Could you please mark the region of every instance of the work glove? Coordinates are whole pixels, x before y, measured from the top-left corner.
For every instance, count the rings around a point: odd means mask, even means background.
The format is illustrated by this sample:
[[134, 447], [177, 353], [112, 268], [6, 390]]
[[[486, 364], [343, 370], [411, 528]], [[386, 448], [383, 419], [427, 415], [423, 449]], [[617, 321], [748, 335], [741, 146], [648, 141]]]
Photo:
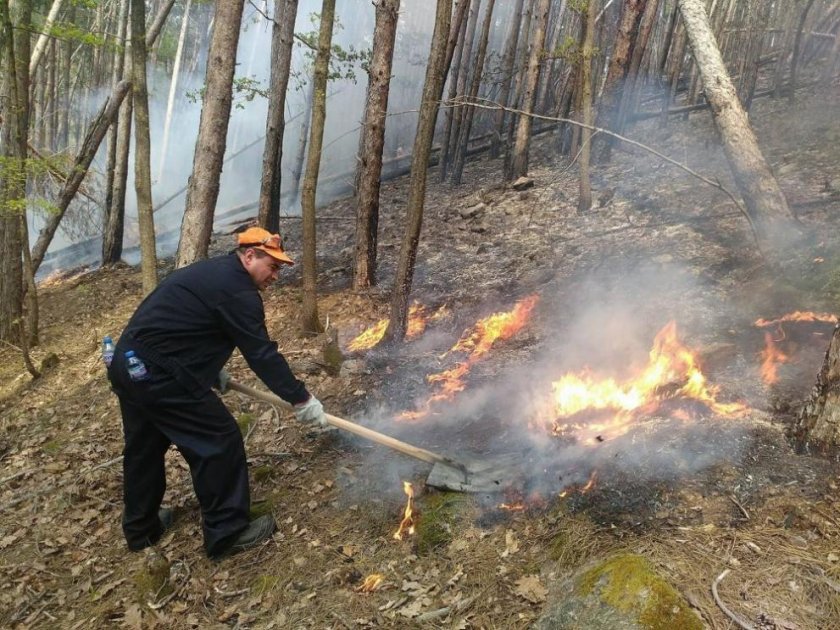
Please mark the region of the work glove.
[[231, 378], [230, 374], [223, 368], [220, 371], [214, 384], [214, 387], [222, 394], [226, 394]]
[[314, 396], [310, 394], [309, 399], [302, 403], [294, 405], [294, 413], [298, 421], [306, 423], [315, 423], [322, 427], [326, 427], [328, 423], [324, 412], [322, 403]]

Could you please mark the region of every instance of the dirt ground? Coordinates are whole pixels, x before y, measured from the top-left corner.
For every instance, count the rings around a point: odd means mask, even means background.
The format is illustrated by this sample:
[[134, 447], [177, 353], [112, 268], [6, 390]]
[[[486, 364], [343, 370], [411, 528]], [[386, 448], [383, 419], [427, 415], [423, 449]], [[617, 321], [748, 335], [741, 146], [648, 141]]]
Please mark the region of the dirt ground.
[[[840, 628], [840, 468], [835, 461], [796, 452], [789, 435], [797, 405], [808, 393], [832, 333], [831, 323], [793, 324], [770, 329], [788, 357], [771, 387], [759, 375], [765, 331], [753, 322], [795, 311], [837, 312], [840, 283], [838, 236], [840, 132], [836, 84], [828, 90], [801, 94], [793, 111], [784, 101], [757, 100], [751, 117], [767, 157], [810, 239], [800, 249], [809, 266], [779, 275], [757, 255], [745, 221], [724, 194], [638, 150], [616, 152], [613, 164], [594, 169], [595, 208], [578, 215], [576, 167], [555, 155], [556, 138], [542, 135], [532, 152], [533, 189], [518, 192], [500, 184], [500, 163], [484, 156], [468, 165], [462, 186], [440, 185], [432, 171], [412, 297], [433, 310], [445, 305], [449, 313], [402, 347], [347, 353], [339, 371], [324, 358], [325, 339], [297, 336], [300, 270], [297, 266], [265, 295], [268, 328], [295, 369], [330, 411], [447, 455], [486, 458], [515, 454], [519, 463], [499, 473], [512, 483], [506, 494], [449, 494], [423, 485], [430, 466], [336, 432], [311, 432], [280, 411], [230, 392], [223, 398], [246, 432], [255, 513], [273, 512], [279, 530], [267, 545], [216, 564], [203, 555], [199, 515], [186, 466], [174, 449], [170, 454], [166, 503], [176, 509], [176, 523], [152, 552], [129, 554], [121, 537], [121, 431], [118, 408], [99, 360], [101, 336], [118, 334], [142, 297], [139, 271], [131, 268], [71, 272], [41, 284], [41, 343], [32, 353], [45, 374], [32, 381], [16, 349], [0, 348], [0, 626], [11, 627], [365, 628], [369, 627], [528, 628], [565, 595], [553, 588], [578, 569], [623, 550], [642, 555], [675, 587], [709, 629], [735, 627], [712, 596], [711, 585], [728, 568], [718, 590], [722, 603], [760, 629]], [[682, 341], [702, 357], [705, 376], [719, 388], [718, 399], [745, 404], [750, 412], [733, 419], [698, 412], [683, 423], [656, 413], [616, 438], [591, 446], [562, 442], [533, 426], [534, 404], [560, 375], [586, 369], [621, 379], [631, 372], [659, 329], [675, 319]], [[319, 309], [344, 345], [388, 312], [387, 298], [400, 245], [407, 177], [383, 185], [380, 233], [380, 288], [361, 294], [349, 290], [354, 206], [349, 198], [319, 210]], [[443, 354], [475, 321], [533, 294], [540, 298], [522, 332], [497, 344], [471, 366], [464, 391], [425, 420], [407, 424], [394, 419], [402, 411], [417, 409], [433, 390], [425, 376], [453, 366]], [[662, 126], [657, 121], [638, 126], [631, 136], [733, 188], [707, 113]], [[403, 480], [414, 483], [417, 534], [394, 540], [406, 503]], [[299, 255], [300, 222], [287, 220], [283, 234], [293, 256]], [[229, 369], [239, 381], [259, 385], [237, 354]], [[168, 583], [156, 592], [151, 565], [168, 562]], [[229, 249], [233, 237], [219, 233], [213, 250]], [[365, 593], [365, 578], [380, 575], [379, 586]]]

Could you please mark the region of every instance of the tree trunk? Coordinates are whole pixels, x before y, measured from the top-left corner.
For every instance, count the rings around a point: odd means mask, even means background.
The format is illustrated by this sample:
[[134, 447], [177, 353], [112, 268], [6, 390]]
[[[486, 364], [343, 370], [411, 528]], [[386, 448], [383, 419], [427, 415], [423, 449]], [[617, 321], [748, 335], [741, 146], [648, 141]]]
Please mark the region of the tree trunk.
[[815, 0], [807, 0], [804, 8], [801, 14], [796, 32], [791, 62], [789, 93], [788, 96], [790, 105], [793, 105], [795, 98], [797, 67], [801, 46], [803, 27], [813, 4]]
[[754, 28], [750, 31], [750, 38], [745, 59], [743, 76], [740, 83], [742, 87], [740, 96], [745, 109], [749, 112], [754, 97], [759, 71], [759, 63], [764, 45], [765, 34], [772, 5], [769, 0], [764, 0], [763, 5], [756, 9]]
[[316, 212], [316, 195], [320, 166], [326, 115], [326, 94], [335, 10], [335, 0], [323, 0], [320, 21], [318, 48], [313, 71], [313, 93], [312, 116], [306, 168], [302, 186], [301, 199], [303, 250], [301, 327], [304, 334], [316, 334], [324, 331], [319, 318], [317, 305]]
[[507, 180], [512, 181], [527, 174], [529, 159], [529, 147], [531, 136], [532, 119], [530, 115], [533, 111], [536, 99], [536, 92], [539, 76], [540, 66], [543, 55], [550, 0], [540, 0], [537, 11], [537, 22], [532, 44], [527, 73], [525, 80], [522, 108], [524, 113], [520, 115], [511, 159], [510, 168], [507, 174]]
[[52, 239], [67, 208], [77, 192], [98, 149], [107, 132], [109, 126], [116, 117], [120, 105], [131, 87], [131, 82], [123, 81], [115, 89], [103, 105], [90, 127], [72, 167], [69, 172], [69, 176], [58, 196], [55, 203], [56, 209], [50, 216], [46, 224], [41, 230], [37, 240], [32, 249], [32, 257], [33, 273], [37, 272]]
[[[468, 101], [472, 103], [477, 97], [481, 82], [490, 29], [492, 23], [495, 0], [488, 0], [484, 21], [482, 25], [481, 37], [474, 65], [474, 71], [468, 94]], [[476, 108], [466, 106], [463, 117], [459, 137], [455, 149], [455, 158], [452, 176], [452, 184], [460, 185], [465, 164], [469, 137]]]
[[799, 447], [807, 451], [823, 454], [837, 454], [840, 449], [840, 325], [835, 329], [824, 359], [823, 364], [810, 395], [799, 414], [796, 427], [796, 436]]
[[792, 48], [796, 30], [796, 6], [794, 2], [789, 2], [782, 5], [786, 12], [783, 18], [782, 28], [783, 30], [782, 42], [776, 64], [774, 74], [774, 91], [773, 98], [781, 98], [784, 84], [784, 71], [785, 63]]
[[145, 19], [145, 0], [131, 0], [132, 70], [134, 114], [135, 124], [135, 189], [140, 241], [141, 261], [141, 273], [144, 296], [151, 293], [157, 285], [157, 268], [151, 183], [151, 156], [149, 110], [146, 74]]
[[272, 233], [279, 233], [281, 194], [281, 170], [285, 127], [284, 116], [287, 90], [291, 67], [293, 38], [299, 0], [275, 0], [274, 21], [272, 29], [270, 88], [266, 126], [266, 136], [262, 164], [262, 173], [258, 212], [258, 223]]
[[837, 66], [838, 58], [840, 58], [840, 29], [834, 34], [834, 42], [829, 56], [823, 69], [822, 78], [823, 82], [827, 83], [831, 81], [834, 75], [835, 69]]
[[[516, 0], [510, 22], [509, 31], [501, 66], [501, 82], [499, 98], [499, 104], [503, 107], [507, 107], [510, 94], [519, 36], [522, 25], [522, 16], [524, 0]], [[500, 153], [501, 141], [505, 129], [506, 111], [501, 109], [496, 112], [494, 125], [496, 130], [495, 134], [491, 137], [490, 157], [494, 159], [499, 157]]]
[[291, 198], [296, 201], [300, 188], [306, 154], [307, 143], [309, 135], [309, 128], [311, 123], [314, 95], [314, 78], [310, 78], [306, 93], [305, 99], [303, 116], [299, 133], [298, 145], [294, 164], [291, 170], [292, 179]]
[[23, 290], [21, 207], [25, 207], [25, 135], [21, 136], [21, 119], [24, 115], [19, 87], [20, 81], [17, 75], [23, 63], [17, 57], [23, 33], [28, 42], [28, 31], [16, 28], [18, 21], [14, 25], [7, 0], [0, 0], [0, 18], [4, 48], [2, 57], [3, 79], [3, 102], [11, 104], [3, 114], [0, 124], [0, 168], [0, 339], [15, 344], [22, 338]]
[[192, 171], [187, 192], [175, 267], [179, 268], [206, 257], [212, 231], [214, 213], [219, 190], [219, 184], [226, 144], [226, 139], [232, 103], [232, 88], [244, 0], [217, 0], [212, 37], [210, 43], [201, 115]]
[[679, 5], [697, 65], [702, 76], [706, 97], [711, 107], [715, 122], [723, 140], [724, 150], [737, 185], [746, 205], [746, 211], [762, 252], [766, 254], [779, 253], [778, 249], [787, 249], [792, 240], [797, 240], [800, 234], [790, 210], [777, 182], [765, 160], [729, 77], [711, 31], [702, 0], [679, 0]]
[[[616, 38], [612, 51], [608, 70], [605, 79], [603, 96], [600, 101], [598, 116], [598, 126], [610, 129], [616, 129], [618, 120], [621, 96], [628, 88], [627, 76], [632, 52], [640, 20], [647, 0], [625, 0]], [[604, 136], [599, 143], [601, 147], [598, 157], [598, 161], [604, 163], [609, 161], [611, 144], [608, 136]]]
[[[581, 91], [582, 121], [584, 125], [591, 127], [593, 123], [592, 86], [591, 68], [594, 51], [594, 23], [596, 15], [596, 0], [588, 0], [586, 18], [584, 42], [582, 53]], [[590, 177], [590, 166], [592, 130], [584, 126], [581, 130], [581, 139], [582, 145], [579, 166], [579, 198], [577, 208], [578, 212], [586, 212], [591, 208], [592, 200]]]
[[437, 0], [435, 24], [431, 44], [412, 155], [412, 162], [406, 210], [406, 229], [402, 241], [391, 300], [390, 319], [384, 338], [389, 341], [403, 341], [407, 327], [408, 299], [411, 291], [417, 251], [422, 224], [428, 163], [430, 157], [439, 102], [443, 88], [446, 51], [446, 40], [450, 25], [452, 0]]
[[183, 11], [182, 22], [172, 70], [165, 114], [163, 136], [159, 155], [158, 178], [160, 181], [164, 178], [170, 131], [177, 91], [178, 80], [180, 72], [184, 47], [188, 25], [192, 0], [186, 0]]
[[353, 288], [358, 291], [376, 284], [376, 266], [378, 231], [380, 181], [391, 72], [400, 0], [376, 0], [376, 24], [374, 32], [372, 56], [369, 68], [369, 82], [362, 129], [362, 149], [359, 155], [359, 174], [358, 205], [356, 225]]
[[[458, 4], [451, 26], [450, 38], [447, 44], [448, 50], [452, 50], [450, 62], [454, 60], [451, 73], [447, 73], [449, 77], [449, 90], [447, 98], [447, 102], [453, 101], [457, 94], [458, 77], [461, 70], [462, 62], [467, 63], [463, 58], [464, 44], [466, 37], [467, 22], [464, 18], [467, 9], [470, 4], [470, 0], [461, 0]], [[448, 151], [448, 146], [452, 133], [453, 121], [456, 107], [447, 107], [444, 114], [445, 118], [444, 129], [442, 137], [442, 152]], [[439, 177], [441, 182], [445, 181], [446, 173], [443, 163], [439, 162]]]
[[[457, 96], [464, 96], [467, 89], [467, 83], [472, 63], [472, 51], [481, 3], [481, 0], [472, 0], [465, 38], [462, 44], [462, 61], [457, 78], [457, 86], [456, 90]], [[439, 172], [441, 181], [446, 180], [453, 152], [453, 144], [452, 139], [458, 137], [464, 115], [464, 107], [456, 107], [452, 113], [453, 117], [451, 131], [443, 140], [441, 147], [439, 161]]]
[[53, 0], [52, 4], [33, 50], [29, 66], [29, 72], [30, 76], [34, 76], [43, 57], [44, 52], [49, 39], [49, 33], [62, 7], [64, 0]]
[[[119, 229], [119, 238], [115, 239], [109, 228], [112, 214], [114, 193], [115, 175], [117, 164], [117, 155], [119, 120], [118, 115], [118, 121], [109, 127], [107, 151], [106, 156], [106, 177], [102, 248], [102, 266], [115, 263], [120, 259], [122, 251], [122, 224]], [[112, 89], [123, 79], [126, 54], [125, 47], [128, 18], [128, 0], [120, 0], [117, 21], [117, 32], [113, 57], [111, 83]]]

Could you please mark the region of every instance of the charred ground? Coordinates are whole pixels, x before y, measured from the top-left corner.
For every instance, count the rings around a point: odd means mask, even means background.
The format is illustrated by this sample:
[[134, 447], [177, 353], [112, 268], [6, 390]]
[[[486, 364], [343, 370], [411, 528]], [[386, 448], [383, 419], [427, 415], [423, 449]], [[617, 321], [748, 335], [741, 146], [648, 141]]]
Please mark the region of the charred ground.
[[[348, 355], [338, 372], [323, 355], [325, 340], [297, 337], [299, 267], [265, 295], [269, 329], [300, 375], [333, 413], [362, 421], [430, 449], [488, 457], [521, 452], [523, 462], [510, 495], [458, 496], [421, 488], [428, 466], [336, 434], [308, 434], [291, 419], [235, 394], [224, 398], [246, 431], [255, 510], [272, 510], [280, 528], [270, 545], [218, 565], [202, 555], [197, 508], [186, 468], [172, 452], [167, 503], [176, 506], [177, 522], [156, 550], [169, 561], [173, 594], [143, 595], [137, 580], [148, 573], [149, 555], [125, 552], [119, 526], [121, 436], [118, 409], [99, 363], [98, 343], [104, 333], [118, 334], [141, 298], [139, 271], [127, 267], [68, 274], [41, 285], [42, 343], [33, 351], [37, 361], [55, 364], [32, 382], [15, 350], [2, 348], [0, 561], [3, 566], [0, 621], [4, 626], [265, 627], [529, 627], [569, 595], [560, 588], [575, 571], [626, 550], [643, 555], [678, 590], [709, 628], [730, 627], [709, 588], [725, 568], [733, 570], [719, 589], [724, 602], [762, 628], [825, 628], [840, 625], [840, 521], [837, 464], [795, 452], [788, 434], [798, 402], [807, 395], [830, 337], [830, 324], [788, 325], [784, 329], [792, 361], [779, 367], [780, 380], [770, 388], [758, 376], [765, 333], [753, 322], [797, 310], [836, 312], [840, 288], [837, 228], [840, 125], [827, 103], [837, 103], [836, 88], [800, 96], [794, 113], [782, 101], [756, 101], [752, 122], [785, 193], [813, 237], [800, 253], [810, 266], [787, 274], [773, 271], [755, 252], [746, 223], [725, 195], [638, 150], [617, 153], [613, 164], [596, 169], [596, 209], [576, 214], [576, 168], [555, 156], [555, 139], [544, 135], [532, 152], [534, 188], [519, 192], [498, 184], [500, 163], [481, 158], [467, 167], [464, 187], [430, 186], [413, 295], [431, 308], [447, 304], [451, 314], [402, 347]], [[534, 438], [522, 409], [560, 374], [589, 366], [621, 375], [668, 320], [676, 319], [686, 345], [698, 351], [706, 374], [727, 400], [744, 400], [752, 412], [735, 421], [700, 412], [686, 424], [652, 416], [629, 433], [593, 448]], [[380, 245], [382, 288], [361, 295], [349, 291], [354, 201], [342, 199], [323, 209], [319, 227], [320, 311], [338, 331], [342, 344], [387, 313], [387, 294], [400, 244], [406, 178], [383, 185]], [[476, 320], [536, 292], [541, 298], [527, 327], [472, 366], [463, 395], [446, 412], [416, 424], [394, 423], [393, 413], [413, 408], [430, 392], [425, 377], [445, 366], [439, 356]], [[697, 138], [715, 138], [706, 114], [659, 129], [648, 122], [634, 136], [731, 188], [720, 146]], [[405, 502], [402, 479], [416, 485], [419, 534], [400, 543], [392, 538]], [[370, 595], [358, 591], [365, 576], [381, 573], [384, 585]], [[283, 232], [294, 256], [301, 226], [289, 219]], [[253, 381], [241, 358], [230, 366], [236, 379]], [[216, 251], [230, 248], [230, 236], [218, 234]], [[582, 491], [597, 469], [594, 486]]]

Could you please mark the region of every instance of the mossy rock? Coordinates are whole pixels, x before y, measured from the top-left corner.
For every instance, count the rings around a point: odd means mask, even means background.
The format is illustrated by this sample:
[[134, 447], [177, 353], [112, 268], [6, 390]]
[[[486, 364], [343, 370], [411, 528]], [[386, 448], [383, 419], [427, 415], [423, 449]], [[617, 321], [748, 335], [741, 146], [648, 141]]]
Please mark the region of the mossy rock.
[[256, 418], [253, 414], [247, 413], [240, 413], [236, 419], [236, 422], [243, 436], [247, 436], [250, 429], [252, 425], [256, 422]]
[[424, 555], [452, 542], [459, 523], [463, 520], [466, 511], [472, 507], [472, 501], [465, 494], [442, 492], [424, 496], [417, 506], [419, 513], [415, 529], [415, 538], [414, 545], [417, 555]]
[[260, 596], [276, 588], [280, 581], [280, 577], [273, 575], [258, 575], [252, 582], [250, 586], [251, 593], [256, 596]]
[[534, 627], [543, 630], [703, 630], [703, 623], [675, 588], [659, 575], [647, 559], [638, 555], [625, 553], [609, 557], [580, 571], [556, 589], [556, 604], [550, 607]]
[[170, 581], [170, 563], [166, 558], [152, 548], [144, 551], [143, 565], [133, 577], [139, 602], [143, 603], [159, 601], [173, 592], [174, 589]]

